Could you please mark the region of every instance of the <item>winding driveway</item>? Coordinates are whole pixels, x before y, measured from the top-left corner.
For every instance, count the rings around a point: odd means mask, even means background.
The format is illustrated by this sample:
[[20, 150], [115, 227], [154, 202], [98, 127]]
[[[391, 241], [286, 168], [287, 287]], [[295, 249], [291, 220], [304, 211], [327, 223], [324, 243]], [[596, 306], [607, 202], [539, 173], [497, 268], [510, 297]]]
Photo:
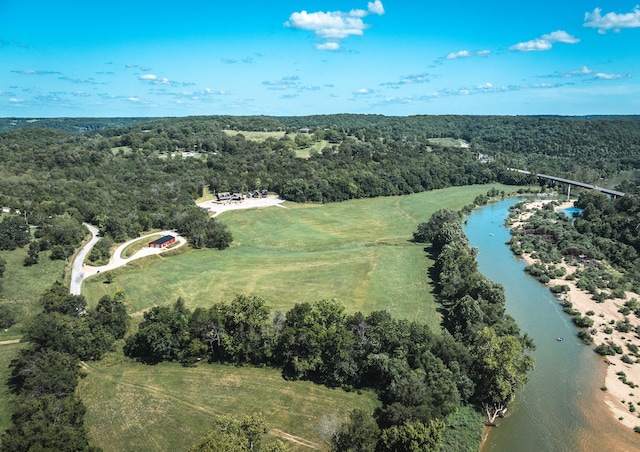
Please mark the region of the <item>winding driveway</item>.
[[[84, 264], [86, 257], [101, 237], [97, 236], [100, 230], [96, 227], [87, 223], [83, 223], [92, 234], [91, 240], [83, 246], [76, 256], [72, 265], [70, 288], [70, 293], [74, 295], [80, 295], [84, 279], [95, 274], [120, 267], [133, 260], [152, 255], [159, 254], [170, 249], [174, 249], [185, 244], [187, 240], [170, 230], [158, 232], [133, 239], [118, 246], [107, 265], [95, 267]], [[283, 204], [284, 199], [271, 195], [265, 198], [249, 198], [241, 202], [231, 201], [222, 203], [214, 201], [208, 201], [197, 204], [211, 213], [211, 218], [229, 210], [246, 209], [275, 206], [286, 208]], [[132, 256], [126, 259], [121, 257], [122, 251], [133, 242], [158, 234], [165, 235], [171, 234], [176, 237], [176, 245], [169, 248], [154, 248], [146, 247], [139, 250]]]
[[[141, 258], [162, 253], [170, 249], [172, 250], [185, 244], [186, 239], [176, 234], [176, 232], [170, 230], [157, 232], [130, 240], [118, 246], [107, 265], [96, 267], [83, 264], [90, 251], [100, 238], [98, 235], [99, 229], [91, 224], [83, 223], [92, 232], [92, 238], [80, 251], [77, 255], [72, 265], [72, 269], [70, 287], [70, 293], [74, 295], [80, 295], [84, 279], [101, 272], [111, 270], [125, 265], [130, 261]], [[123, 250], [132, 243], [158, 234], [163, 235], [174, 235], [176, 238], [176, 245], [169, 248], [156, 248], [146, 247], [139, 250], [132, 256], [124, 259], [121, 255]]]

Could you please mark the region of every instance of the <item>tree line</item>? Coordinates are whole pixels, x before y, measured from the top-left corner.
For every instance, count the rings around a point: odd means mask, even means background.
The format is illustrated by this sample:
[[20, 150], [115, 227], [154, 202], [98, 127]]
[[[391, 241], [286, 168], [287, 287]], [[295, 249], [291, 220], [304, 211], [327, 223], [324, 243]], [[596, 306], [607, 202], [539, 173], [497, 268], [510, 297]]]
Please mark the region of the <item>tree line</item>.
[[80, 365], [81, 360], [98, 360], [109, 350], [115, 340], [123, 337], [129, 325], [129, 318], [121, 299], [104, 296], [94, 309], [87, 310], [84, 296], [69, 295], [66, 286], [56, 282], [40, 299], [42, 312], [34, 316], [24, 327], [22, 341], [28, 343], [10, 363], [11, 372], [8, 382], [9, 390], [17, 396], [11, 417], [12, 425], [0, 438], [2, 451], [54, 450], [97, 451], [95, 447], [90, 446], [83, 418], [86, 410], [82, 401], [75, 393], [78, 379], [83, 377]]

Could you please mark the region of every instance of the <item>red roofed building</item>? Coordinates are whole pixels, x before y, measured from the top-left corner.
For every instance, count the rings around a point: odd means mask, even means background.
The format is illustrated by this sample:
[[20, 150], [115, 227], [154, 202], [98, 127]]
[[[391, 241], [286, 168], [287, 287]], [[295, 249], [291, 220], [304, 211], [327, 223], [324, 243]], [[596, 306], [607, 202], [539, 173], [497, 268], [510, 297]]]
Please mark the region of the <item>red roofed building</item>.
[[156, 248], [163, 248], [175, 242], [176, 238], [171, 235], [167, 235], [160, 238], [149, 243], [149, 247]]

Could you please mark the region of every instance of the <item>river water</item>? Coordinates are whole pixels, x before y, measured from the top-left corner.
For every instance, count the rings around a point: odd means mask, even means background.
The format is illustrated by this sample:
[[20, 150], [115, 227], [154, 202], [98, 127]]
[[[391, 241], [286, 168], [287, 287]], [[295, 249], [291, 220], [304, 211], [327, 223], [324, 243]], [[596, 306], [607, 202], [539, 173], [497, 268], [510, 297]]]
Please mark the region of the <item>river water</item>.
[[604, 404], [600, 387], [604, 385], [605, 364], [591, 348], [583, 345], [576, 336], [577, 330], [549, 290], [524, 272], [526, 264], [514, 256], [506, 244], [510, 237], [510, 231], [503, 225], [510, 206], [521, 200], [509, 199], [473, 211], [464, 227], [471, 246], [478, 248], [477, 260], [480, 272], [490, 279], [504, 286], [507, 299], [507, 312], [515, 318], [521, 329], [534, 339], [537, 349], [533, 353], [536, 368], [529, 373], [529, 381], [511, 405], [504, 419], [499, 419], [499, 428], [491, 428], [481, 452], [515, 451], [519, 452], [564, 451], [640, 451], [640, 435], [618, 424]]

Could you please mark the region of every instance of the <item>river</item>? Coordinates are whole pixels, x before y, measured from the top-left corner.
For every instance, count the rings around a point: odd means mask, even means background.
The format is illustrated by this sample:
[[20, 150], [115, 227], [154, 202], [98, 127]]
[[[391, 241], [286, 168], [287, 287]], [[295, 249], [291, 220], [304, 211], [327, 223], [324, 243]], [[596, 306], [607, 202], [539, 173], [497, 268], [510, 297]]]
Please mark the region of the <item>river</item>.
[[473, 211], [463, 227], [471, 245], [479, 250], [477, 258], [480, 272], [490, 279], [503, 285], [507, 299], [507, 312], [515, 318], [521, 329], [534, 339], [537, 349], [533, 353], [536, 367], [529, 375], [529, 381], [511, 405], [504, 419], [499, 419], [499, 428], [491, 428], [481, 452], [496, 451], [538, 452], [543, 451], [640, 451], [640, 435], [618, 424], [604, 404], [600, 388], [604, 383], [605, 366], [591, 348], [583, 345], [576, 336], [577, 330], [549, 290], [524, 272], [525, 263], [513, 256], [506, 243], [510, 237], [510, 231], [503, 225], [510, 206], [521, 200], [508, 199]]

